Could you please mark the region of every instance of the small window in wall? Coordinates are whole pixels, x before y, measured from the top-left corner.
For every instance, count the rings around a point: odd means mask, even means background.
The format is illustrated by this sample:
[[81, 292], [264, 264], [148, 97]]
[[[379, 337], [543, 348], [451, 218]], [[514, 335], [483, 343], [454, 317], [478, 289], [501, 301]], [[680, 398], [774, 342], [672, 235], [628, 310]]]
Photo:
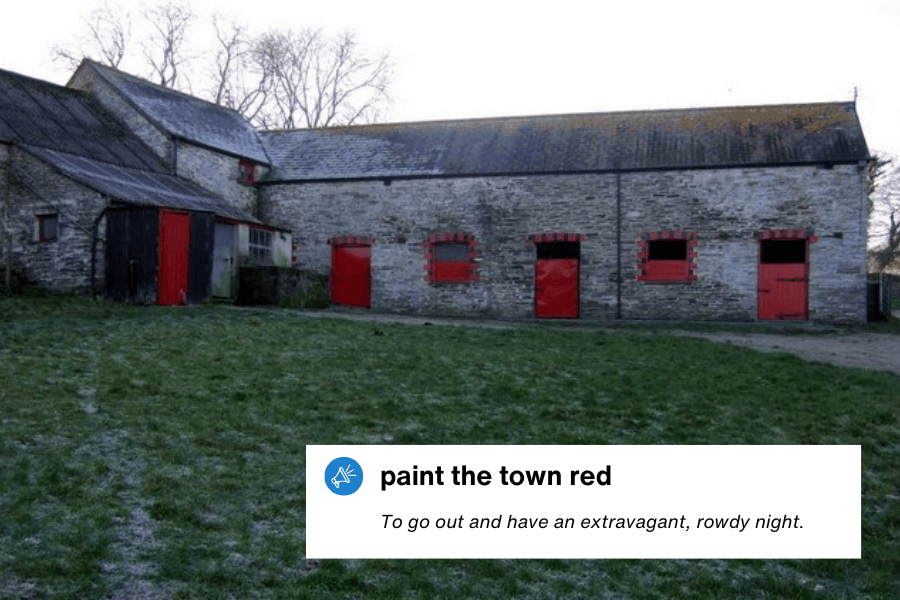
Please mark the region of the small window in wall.
[[250, 161], [241, 159], [239, 163], [239, 182], [249, 185], [254, 185], [257, 181], [257, 172], [256, 165]]
[[46, 214], [44, 215], [38, 215], [38, 241], [55, 241], [58, 237], [58, 214]]
[[807, 243], [805, 239], [794, 239], [790, 240], [765, 240], [760, 243], [760, 262], [763, 264], [802, 264], [806, 262], [806, 257]]
[[646, 282], [688, 282], [697, 280], [695, 273], [697, 254], [695, 250], [697, 242], [695, 232], [683, 233], [679, 231], [673, 232], [666, 230], [660, 233], [656, 232], [648, 234], [638, 241], [639, 249], [638, 257], [640, 261], [638, 280]]
[[477, 280], [476, 269], [478, 265], [476, 261], [477, 254], [476, 249], [477, 243], [471, 235], [459, 233], [453, 234], [438, 234], [430, 237], [425, 241], [426, 280], [430, 282], [471, 282]]
[[251, 227], [249, 230], [249, 257], [251, 262], [258, 264], [269, 264], [272, 260], [272, 233], [269, 231]]
[[550, 259], [580, 259], [580, 241], [548, 241], [536, 243], [536, 247], [537, 259], [541, 260]]

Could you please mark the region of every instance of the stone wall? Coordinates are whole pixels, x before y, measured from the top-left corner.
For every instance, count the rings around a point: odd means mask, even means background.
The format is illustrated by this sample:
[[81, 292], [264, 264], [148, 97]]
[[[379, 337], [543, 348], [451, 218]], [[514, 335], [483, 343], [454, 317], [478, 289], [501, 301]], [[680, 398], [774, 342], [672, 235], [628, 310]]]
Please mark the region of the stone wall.
[[[99, 194], [60, 175], [44, 163], [17, 149], [11, 149], [9, 188], [11, 207], [9, 218], [13, 233], [12, 252], [13, 269], [25, 276], [28, 281], [59, 291], [89, 290], [91, 283], [91, 252], [94, 222], [106, 205], [105, 199]], [[96, 281], [99, 290], [103, 290], [105, 271], [104, 255], [105, 219], [99, 225], [96, 255]], [[57, 236], [56, 240], [40, 241], [38, 234], [38, 215], [58, 214]]]
[[128, 102], [89, 65], [85, 64], [76, 71], [68, 86], [89, 93], [98, 103], [125, 123], [130, 130], [154, 151], [165, 164], [171, 165], [172, 153], [172, 146], [169, 137]]
[[231, 206], [252, 215], [256, 215], [256, 187], [238, 182], [240, 175], [238, 158], [203, 148], [180, 140], [177, 144], [177, 175], [193, 181], [219, 196]]
[[[372, 308], [379, 311], [424, 314], [465, 314], [523, 318], [533, 316], [535, 247], [529, 235], [554, 232], [582, 234], [580, 271], [580, 313], [583, 318], [756, 320], [758, 236], [762, 230], [805, 229], [819, 239], [810, 245], [809, 319], [833, 322], [863, 322], [865, 318], [865, 174], [855, 165], [839, 165], [832, 168], [793, 167], [625, 173], [451, 178], [265, 185], [260, 189], [260, 217], [273, 225], [292, 229], [299, 266], [327, 273], [330, 269], [330, 238], [345, 235], [372, 236]], [[651, 283], [639, 281], [638, 241], [643, 233], [669, 230], [692, 231], [697, 238], [696, 281], [685, 283]], [[467, 233], [479, 242], [478, 282], [429, 284], [425, 278], [424, 240], [434, 233]], [[617, 201], [621, 202], [621, 248], [617, 248]], [[617, 287], [619, 256], [622, 264], [621, 289]]]

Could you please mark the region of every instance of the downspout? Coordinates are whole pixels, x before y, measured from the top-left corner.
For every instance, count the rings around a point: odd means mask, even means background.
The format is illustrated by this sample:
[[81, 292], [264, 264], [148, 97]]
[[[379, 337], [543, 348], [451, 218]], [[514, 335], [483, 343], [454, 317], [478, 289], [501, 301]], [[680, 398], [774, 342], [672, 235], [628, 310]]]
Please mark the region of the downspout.
[[616, 170], [616, 220], [617, 218], [616, 231], [617, 259], [616, 281], [617, 295], [617, 306], [616, 319], [622, 320], [622, 311], [621, 307], [622, 299], [622, 284], [623, 280], [622, 273], [622, 208], [621, 181], [621, 171]]
[[109, 206], [109, 199], [107, 198], [106, 204], [95, 219], [93, 223], [92, 232], [91, 261], [91, 292], [93, 300], [97, 298], [96, 281], [96, 252], [98, 243], [99, 231], [99, 227], [100, 223], [105, 216]]
[[12, 248], [12, 242], [13, 236], [10, 223], [11, 219], [10, 215], [12, 207], [11, 204], [11, 183], [10, 172], [12, 161], [12, 147], [10, 147], [7, 153], [7, 159], [4, 171], [4, 227], [6, 251], [5, 272], [4, 282], [8, 295], [11, 295]]
[[178, 142], [177, 138], [173, 137], [172, 140], [172, 175], [178, 177], [178, 171], [177, 167], [178, 163]]

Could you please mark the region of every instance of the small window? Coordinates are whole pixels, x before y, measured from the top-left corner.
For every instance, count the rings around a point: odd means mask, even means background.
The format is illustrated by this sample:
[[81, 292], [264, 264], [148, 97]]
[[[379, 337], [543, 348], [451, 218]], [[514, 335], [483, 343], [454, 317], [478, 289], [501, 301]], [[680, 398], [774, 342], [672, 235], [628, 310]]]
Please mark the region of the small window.
[[475, 248], [477, 244], [471, 235], [464, 234], [440, 234], [426, 239], [427, 280], [433, 282], [470, 282], [476, 280], [475, 270], [477, 266], [475, 259]]
[[541, 260], [550, 259], [580, 259], [580, 241], [550, 241], [548, 242], [537, 242], [536, 247], [537, 259]]
[[249, 258], [252, 263], [261, 264], [267, 264], [271, 263], [272, 257], [272, 235], [270, 231], [250, 227], [249, 232]]
[[241, 159], [239, 163], [239, 177], [238, 182], [250, 185], [257, 183], [257, 174], [256, 165], [250, 161]]
[[794, 240], [764, 240], [760, 242], [760, 262], [764, 264], [802, 264], [806, 263], [806, 252], [807, 245], [805, 239], [798, 239]]
[[696, 280], [694, 259], [696, 258], [696, 240], [694, 234], [673, 234], [667, 231], [660, 234], [650, 234], [649, 239], [639, 240], [640, 273], [637, 280], [647, 282], [687, 282]]
[[57, 240], [58, 234], [58, 215], [56, 214], [38, 215], [38, 237], [39, 241], [53, 241]]

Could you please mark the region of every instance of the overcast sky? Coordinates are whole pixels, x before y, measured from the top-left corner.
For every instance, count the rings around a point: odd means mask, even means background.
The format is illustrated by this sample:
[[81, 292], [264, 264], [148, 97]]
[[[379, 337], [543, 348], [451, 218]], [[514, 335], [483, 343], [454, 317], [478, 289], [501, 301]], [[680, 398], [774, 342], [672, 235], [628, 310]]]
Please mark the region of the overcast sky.
[[[704, 106], [850, 101], [858, 88], [858, 110], [870, 149], [900, 155], [900, 0], [785, 0], [651, 1], [521, 0], [320, 0], [194, 0], [190, 3], [203, 22], [215, 11], [231, 15], [255, 29], [316, 27], [334, 33], [348, 29], [356, 31], [361, 42], [374, 52], [389, 51], [395, 70], [390, 121], [403, 121]], [[72, 39], [83, 26], [81, 20], [97, 4], [96, 0], [29, 0], [7, 4], [0, 27], [0, 68], [64, 84], [70, 73], [50, 60], [52, 46]], [[143, 2], [122, 0], [115, 3], [139, 8]]]

